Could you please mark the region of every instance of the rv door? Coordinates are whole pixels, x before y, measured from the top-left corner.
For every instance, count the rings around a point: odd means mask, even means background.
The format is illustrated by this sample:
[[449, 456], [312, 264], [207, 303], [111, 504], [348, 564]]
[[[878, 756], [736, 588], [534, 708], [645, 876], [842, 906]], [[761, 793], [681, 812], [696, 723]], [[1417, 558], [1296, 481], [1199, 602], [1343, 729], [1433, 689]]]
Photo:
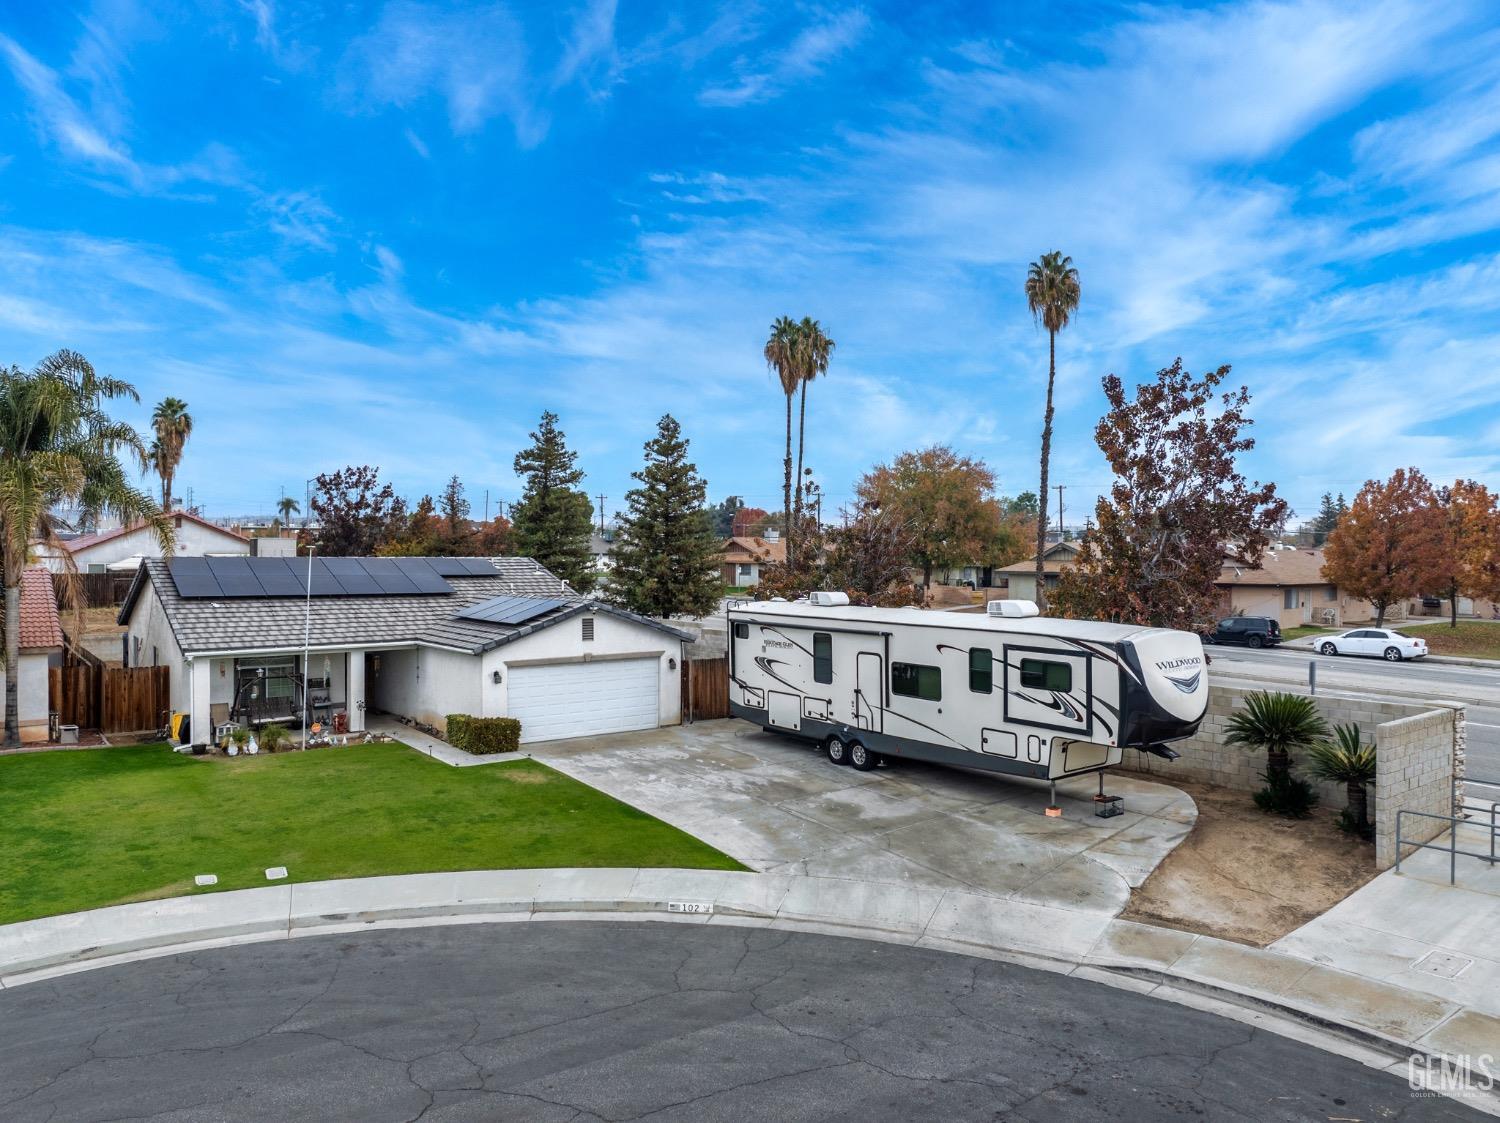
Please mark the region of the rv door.
[[883, 658], [879, 653], [861, 652], [857, 654], [856, 671], [856, 687], [854, 697], [854, 714], [856, 727], [863, 730], [883, 732]]

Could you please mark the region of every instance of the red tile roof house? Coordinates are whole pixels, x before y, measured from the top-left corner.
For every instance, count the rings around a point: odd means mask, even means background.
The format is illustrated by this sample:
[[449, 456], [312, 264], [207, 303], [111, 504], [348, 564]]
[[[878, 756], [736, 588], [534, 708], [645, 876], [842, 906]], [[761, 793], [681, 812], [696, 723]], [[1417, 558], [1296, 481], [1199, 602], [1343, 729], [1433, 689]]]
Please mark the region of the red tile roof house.
[[[19, 690], [18, 702], [20, 730], [23, 741], [45, 741], [48, 735], [49, 697], [49, 667], [61, 665], [64, 640], [51, 575], [46, 569], [35, 567], [23, 571], [21, 587]], [[0, 698], [3, 698], [4, 679], [0, 677]]]
[[[163, 555], [155, 537], [143, 522], [133, 525], [73, 539], [63, 543], [80, 573], [103, 573], [111, 570], [133, 572], [144, 558], [158, 558]], [[175, 556], [246, 555], [251, 553], [250, 539], [185, 511], [175, 511], [172, 515], [175, 538]], [[40, 564], [55, 572], [64, 571], [64, 561], [45, 547], [36, 544], [33, 548]]]
[[763, 566], [775, 563], [784, 563], [786, 559], [786, 545], [779, 537], [770, 539], [748, 536], [734, 536], [724, 540], [721, 546], [721, 579], [727, 586], [746, 588], [758, 584]]

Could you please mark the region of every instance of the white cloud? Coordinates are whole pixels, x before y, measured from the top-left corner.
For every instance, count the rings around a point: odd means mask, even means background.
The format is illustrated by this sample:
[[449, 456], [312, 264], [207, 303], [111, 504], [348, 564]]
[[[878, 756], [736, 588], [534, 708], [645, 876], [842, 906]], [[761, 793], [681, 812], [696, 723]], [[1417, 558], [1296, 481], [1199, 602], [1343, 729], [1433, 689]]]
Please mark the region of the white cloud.
[[618, 78], [621, 62], [615, 41], [616, 0], [587, 0], [573, 16], [571, 28], [564, 38], [562, 54], [553, 74], [552, 87], [556, 89], [581, 78], [598, 81], [605, 90]]
[[268, 194], [256, 202], [257, 209], [264, 215], [267, 228], [289, 243], [329, 253], [334, 249], [333, 233], [339, 218], [317, 194], [306, 191], [285, 191]]
[[734, 82], [707, 86], [700, 92], [699, 99], [704, 105], [734, 107], [769, 100], [778, 96], [792, 86], [815, 77], [826, 65], [852, 48], [869, 31], [870, 19], [862, 8], [852, 8], [824, 18], [804, 28], [785, 49], [772, 52], [770, 56], [775, 64], [767, 68], [757, 65], [763, 59], [742, 60], [740, 67], [742, 72]]

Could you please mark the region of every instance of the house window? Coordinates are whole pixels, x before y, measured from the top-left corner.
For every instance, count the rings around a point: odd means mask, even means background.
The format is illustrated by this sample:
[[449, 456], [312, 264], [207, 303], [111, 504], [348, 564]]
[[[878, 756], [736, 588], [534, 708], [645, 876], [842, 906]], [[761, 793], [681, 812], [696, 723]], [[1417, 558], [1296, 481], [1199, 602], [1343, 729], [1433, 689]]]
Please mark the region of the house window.
[[891, 691], [897, 695], [933, 701], [941, 701], [941, 676], [940, 667], [894, 662], [891, 665]]
[[1072, 668], [1069, 664], [1032, 659], [1022, 659], [1020, 666], [1021, 687], [1067, 693], [1071, 690], [1071, 680]]
[[753, 574], [752, 565], [747, 563], [740, 563], [737, 568], [738, 580], [742, 582], [752, 579]]
[[825, 633], [815, 633], [813, 637], [813, 676], [816, 683], [827, 684], [833, 681], [832, 635]]
[[235, 660], [235, 686], [237, 699], [247, 684], [254, 682], [253, 693], [246, 696], [261, 702], [281, 701], [286, 703], [287, 713], [295, 710], [298, 687], [293, 677], [297, 669], [297, 660], [294, 655], [253, 657]]
[[1288, 588], [1284, 590], [1284, 608], [1289, 609], [1294, 609], [1298, 607], [1298, 591], [1294, 588]]
[[974, 692], [991, 693], [993, 682], [993, 661], [991, 649], [971, 648], [969, 652], [969, 689]]
[[1328, 586], [1325, 591], [1325, 600], [1331, 603], [1338, 601], [1338, 591], [1336, 586]]
[[748, 624], [744, 622], [736, 622], [734, 626], [734, 634], [737, 639], [748, 639], [749, 635], [749, 631]]
[[595, 622], [594, 617], [587, 616], [582, 619], [581, 632], [582, 641], [589, 642], [593, 641], [595, 637]]

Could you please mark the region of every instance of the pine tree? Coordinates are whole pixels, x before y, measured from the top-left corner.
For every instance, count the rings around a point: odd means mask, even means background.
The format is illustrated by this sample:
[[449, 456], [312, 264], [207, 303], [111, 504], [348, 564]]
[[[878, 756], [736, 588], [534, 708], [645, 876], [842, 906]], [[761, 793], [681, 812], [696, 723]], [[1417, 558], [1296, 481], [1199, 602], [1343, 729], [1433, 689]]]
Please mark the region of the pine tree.
[[645, 444], [645, 465], [632, 476], [642, 485], [627, 492], [628, 513], [622, 516], [615, 540], [609, 599], [632, 611], [654, 617], [680, 615], [703, 616], [715, 610], [721, 594], [717, 542], [708, 512], [704, 509], [705, 483], [687, 457], [688, 441], [682, 437], [679, 424], [669, 413], [659, 420], [657, 435]]
[[575, 466], [576, 454], [566, 448], [563, 432], [557, 428], [557, 416], [549, 411], [543, 413], [538, 431], [531, 433], [533, 444], [515, 455], [514, 471], [526, 480], [521, 500], [512, 506], [514, 552], [519, 556], [530, 557], [581, 593], [590, 591], [596, 580], [589, 548], [592, 523], [592, 506], [586, 493], [577, 488], [585, 474]]

